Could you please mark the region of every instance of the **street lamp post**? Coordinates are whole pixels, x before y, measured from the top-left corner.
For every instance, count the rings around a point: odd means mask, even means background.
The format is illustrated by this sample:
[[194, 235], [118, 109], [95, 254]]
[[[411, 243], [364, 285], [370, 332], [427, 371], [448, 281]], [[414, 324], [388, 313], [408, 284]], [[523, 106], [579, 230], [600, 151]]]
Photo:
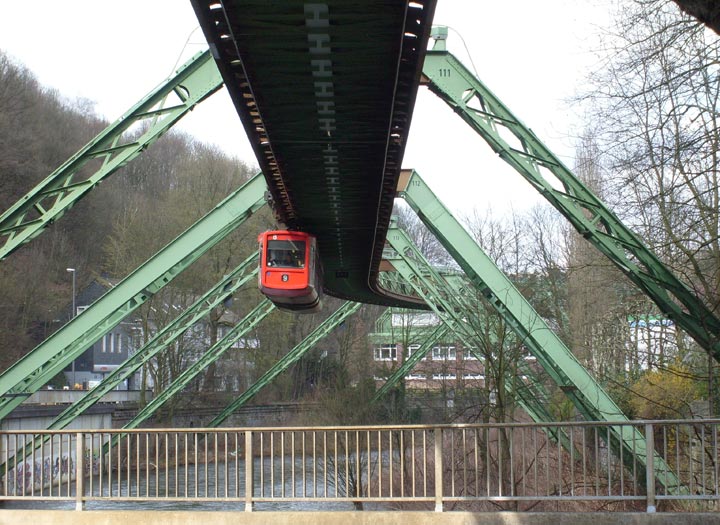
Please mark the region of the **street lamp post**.
[[[66, 271], [72, 273], [72, 306], [71, 321], [76, 315], [76, 268], [67, 268]], [[71, 366], [72, 387], [74, 390], [75, 384], [75, 360], [73, 359]]]

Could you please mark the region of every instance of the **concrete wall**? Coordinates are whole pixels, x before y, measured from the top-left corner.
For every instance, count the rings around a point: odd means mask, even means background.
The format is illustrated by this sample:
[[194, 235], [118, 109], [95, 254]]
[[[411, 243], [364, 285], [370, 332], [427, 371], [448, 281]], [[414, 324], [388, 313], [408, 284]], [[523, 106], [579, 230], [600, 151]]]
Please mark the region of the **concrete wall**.
[[[47, 429], [51, 422], [68, 406], [58, 404], [56, 405], [22, 405], [0, 422], [0, 431], [27, 431]], [[112, 429], [113, 413], [116, 407], [101, 404], [89, 408], [69, 425], [67, 429]]]
[[[83, 397], [87, 394], [87, 390], [42, 390], [36, 392], [25, 401], [24, 400], [23, 405], [71, 404]], [[99, 403], [137, 403], [140, 399], [140, 391], [136, 390], [113, 390], [104, 395], [101, 399]], [[147, 390], [146, 395], [147, 402], [152, 400], [152, 390]]]
[[161, 525], [254, 525], [333, 525], [340, 523], [347, 525], [386, 525], [411, 523], [415, 525], [468, 525], [472, 524], [499, 525], [612, 525], [619, 523], [626, 525], [720, 525], [720, 513], [659, 513], [655, 514], [633, 513], [523, 513], [508, 512], [486, 513], [450, 512], [443, 513], [427, 512], [312, 512], [179, 512], [115, 511], [44, 511], [0, 510], [0, 525], [36, 523], [46, 525], [125, 525], [129, 523]]

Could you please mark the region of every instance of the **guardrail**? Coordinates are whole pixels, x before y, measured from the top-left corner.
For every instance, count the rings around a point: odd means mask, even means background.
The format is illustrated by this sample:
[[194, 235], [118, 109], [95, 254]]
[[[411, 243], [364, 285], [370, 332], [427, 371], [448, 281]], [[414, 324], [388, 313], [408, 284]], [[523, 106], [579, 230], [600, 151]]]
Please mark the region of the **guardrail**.
[[[249, 511], [254, 504], [284, 501], [315, 502], [347, 502], [358, 508], [369, 502], [410, 509], [461, 510], [488, 510], [488, 505], [519, 510], [575, 505], [579, 502], [622, 503], [622, 509], [654, 511], [659, 502], [673, 510], [710, 510], [720, 501], [718, 450], [718, 419], [643, 422], [400, 426], [257, 428], [9, 432], [0, 432], [0, 500], [72, 500], [79, 511], [89, 502], [164, 502], [230, 502], [235, 502]], [[646, 451], [652, 461], [614, 445], [610, 427], [637, 428], [638, 450]], [[661, 476], [673, 477], [680, 485], [674, 486]], [[670, 467], [656, 472], [658, 462]]]

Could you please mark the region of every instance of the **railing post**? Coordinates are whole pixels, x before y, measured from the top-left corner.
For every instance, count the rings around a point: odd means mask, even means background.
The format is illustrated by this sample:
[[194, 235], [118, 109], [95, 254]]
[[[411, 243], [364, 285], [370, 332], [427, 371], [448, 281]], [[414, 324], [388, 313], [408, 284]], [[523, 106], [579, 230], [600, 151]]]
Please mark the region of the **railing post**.
[[80, 511], [84, 510], [84, 437], [83, 433], [79, 432], [76, 435], [75, 471], [76, 481], [76, 505], [75, 510]]
[[245, 434], [245, 512], [252, 512], [253, 508], [253, 461], [252, 438], [252, 432], [246, 429]]
[[655, 476], [654, 461], [655, 457], [654, 446], [654, 429], [652, 424], [645, 424], [646, 468], [646, 510], [649, 514], [656, 512], [655, 490]]
[[434, 455], [435, 477], [435, 512], [443, 512], [443, 459], [442, 455], [443, 429], [437, 427], [434, 431]]

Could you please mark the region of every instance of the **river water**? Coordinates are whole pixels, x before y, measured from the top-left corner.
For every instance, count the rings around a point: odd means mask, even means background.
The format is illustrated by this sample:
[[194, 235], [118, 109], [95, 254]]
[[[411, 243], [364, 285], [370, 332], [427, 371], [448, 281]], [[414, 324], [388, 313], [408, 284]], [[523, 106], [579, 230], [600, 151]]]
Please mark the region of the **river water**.
[[[207, 496], [221, 498], [225, 493], [226, 479], [229, 495], [244, 494], [244, 465], [242, 461], [218, 465], [217, 475], [214, 464], [198, 466], [180, 467], [176, 472], [171, 468], [167, 482], [169, 497], [175, 496], [176, 481], [180, 493], [194, 498], [197, 487], [199, 497]], [[166, 510], [207, 511], [244, 511], [245, 501], [173, 501], [157, 499], [152, 501], [115, 501], [103, 500], [85, 501], [86, 510]], [[351, 502], [324, 501], [290, 501], [279, 499], [282, 491], [288, 496], [293, 494], [292, 480], [285, 479], [284, 488], [277, 470], [271, 486], [269, 468], [266, 463], [263, 479], [263, 495], [268, 498], [272, 489], [278, 499], [271, 502], [254, 502], [253, 509], [259, 511], [355, 510]], [[134, 470], [129, 475], [124, 471], [118, 484], [117, 473], [112, 474], [109, 488], [106, 477], [102, 495], [106, 497], [110, 494], [123, 497], [144, 497], [149, 494], [151, 500], [157, 493], [160, 498], [166, 496], [166, 477], [164, 468], [156, 474], [152, 468], [147, 477], [145, 469], [141, 469], [139, 481]], [[56, 509], [70, 510], [75, 508], [75, 501], [45, 500], [10, 500], [0, 503], [0, 507], [8, 509]], [[304, 483], [301, 475], [296, 475], [294, 491], [297, 497], [317, 495], [321, 497], [324, 492], [323, 477], [318, 475], [313, 487], [312, 465], [305, 463], [306, 478]], [[260, 494], [260, 461], [256, 458], [254, 468], [254, 484], [256, 497]], [[297, 459], [294, 466], [296, 474], [301, 473], [304, 465]], [[94, 482], [93, 495], [100, 496], [97, 477]], [[285, 466], [286, 479], [293, 465], [287, 460]], [[335, 496], [334, 487], [328, 485], [328, 496]], [[71, 498], [75, 495], [75, 484], [71, 483]], [[375, 504], [371, 504], [373, 509], [380, 508]]]

